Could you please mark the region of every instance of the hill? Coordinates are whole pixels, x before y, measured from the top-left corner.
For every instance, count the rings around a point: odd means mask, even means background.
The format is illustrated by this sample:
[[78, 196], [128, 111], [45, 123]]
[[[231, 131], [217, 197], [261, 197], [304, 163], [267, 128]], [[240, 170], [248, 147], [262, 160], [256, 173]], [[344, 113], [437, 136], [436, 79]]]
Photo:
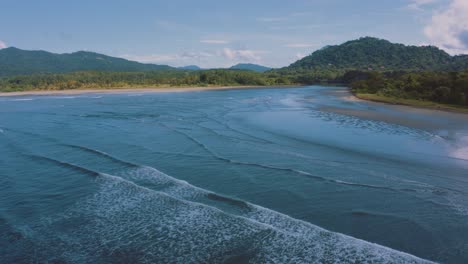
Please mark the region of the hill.
[[310, 55], [292, 64], [284, 69], [295, 70], [367, 70], [394, 71], [411, 71], [434, 70], [459, 70], [468, 66], [468, 56], [458, 56], [452, 57], [444, 51], [434, 46], [410, 46], [392, 43], [386, 40], [369, 37], [366, 37], [346, 42], [340, 45], [328, 46], [316, 51]]
[[240, 70], [249, 70], [257, 72], [265, 72], [272, 69], [272, 68], [267, 67], [255, 64], [247, 63], [240, 63], [229, 68], [229, 69]]
[[203, 69], [196, 65], [190, 65], [186, 66], [178, 67], [178, 69], [185, 70], [201, 70]]
[[167, 70], [174, 69], [171, 67], [163, 65], [145, 64], [127, 60], [125, 59], [112, 57], [92, 52], [81, 51], [67, 54], [57, 54], [44, 51], [28, 51], [10, 47], [11, 48], [0, 49], [0, 77], [35, 74], [50, 73], [65, 73], [69, 72], [93, 70], [98, 71], [122, 71], [129, 72], [144, 71]]

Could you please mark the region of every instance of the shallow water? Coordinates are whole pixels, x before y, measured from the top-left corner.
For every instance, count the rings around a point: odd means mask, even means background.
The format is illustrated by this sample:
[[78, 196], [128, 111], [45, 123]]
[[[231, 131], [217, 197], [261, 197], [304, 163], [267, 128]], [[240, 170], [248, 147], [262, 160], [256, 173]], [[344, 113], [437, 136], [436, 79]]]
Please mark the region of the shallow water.
[[359, 262], [420, 263], [429, 260], [450, 263], [468, 263], [468, 115], [464, 115], [352, 100], [344, 88], [315, 86], [283, 89], [228, 90], [178, 93], [114, 94], [90, 94], [74, 96], [35, 96], [0, 98], [0, 255], [3, 263], [59, 262], [72, 263], [166, 263], [263, 263]]

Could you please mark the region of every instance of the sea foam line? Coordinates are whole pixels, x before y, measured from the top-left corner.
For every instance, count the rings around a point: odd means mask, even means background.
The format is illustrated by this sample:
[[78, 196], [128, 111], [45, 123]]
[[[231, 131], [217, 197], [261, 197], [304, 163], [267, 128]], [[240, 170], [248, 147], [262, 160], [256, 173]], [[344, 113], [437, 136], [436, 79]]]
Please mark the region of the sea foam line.
[[[64, 166], [99, 177], [110, 179], [119, 182], [123, 182], [136, 188], [151, 193], [155, 193], [178, 201], [190, 205], [201, 206], [215, 212], [221, 213], [231, 217], [237, 218], [263, 228], [270, 229], [288, 236], [298, 237], [302, 237], [307, 233], [313, 231], [309, 235], [317, 234], [317, 232], [323, 232], [335, 235], [339, 238], [339, 243], [343, 243], [348, 247], [350, 246], [356, 250], [372, 250], [368, 253], [376, 254], [379, 256], [387, 255], [405, 259], [417, 263], [427, 261], [412, 255], [383, 246], [348, 236], [340, 233], [332, 232], [307, 222], [293, 218], [284, 214], [256, 205], [241, 201], [254, 210], [254, 211], [244, 215], [237, 215], [228, 213], [212, 206], [197, 202], [186, 200], [161, 191], [157, 191], [137, 184], [122, 177], [94, 171], [82, 167], [77, 165], [41, 156], [31, 156], [53, 162], [60, 166]], [[151, 170], [159, 176], [171, 181], [200, 192], [207, 195], [212, 194], [216, 195], [220, 197], [224, 197], [204, 189], [192, 185], [185, 181], [182, 181], [161, 172], [153, 167], [145, 166], [140, 166], [141, 169]]]
[[[322, 232], [335, 235], [341, 240], [340, 243], [344, 243], [347, 247], [351, 246], [357, 250], [372, 250], [372, 253], [385, 258], [395, 254], [395, 257], [405, 258], [405, 261], [410, 261], [414, 263], [433, 263], [407, 253], [396, 250], [380, 245], [335, 232], [332, 232], [320, 227], [304, 221], [296, 219], [276, 211], [271, 210], [260, 206], [245, 202], [248, 206], [255, 209], [255, 213], [250, 213], [245, 216], [241, 215], [236, 215], [228, 213], [215, 207], [200, 203], [178, 198], [164, 192], [153, 190], [122, 178], [118, 176], [101, 173], [100, 176], [122, 182], [151, 193], [153, 192], [171, 199], [175, 199], [179, 202], [190, 205], [196, 206], [200, 206], [209, 210], [245, 221], [265, 229], [269, 229], [287, 236], [302, 238], [311, 231], [315, 235]], [[203, 189], [192, 185], [184, 181], [178, 180], [154, 168], [145, 166], [145, 168], [149, 168], [162, 175], [187, 186], [205, 193], [213, 193]], [[294, 223], [295, 225], [291, 230], [291, 226], [281, 226], [277, 224], [283, 222]]]

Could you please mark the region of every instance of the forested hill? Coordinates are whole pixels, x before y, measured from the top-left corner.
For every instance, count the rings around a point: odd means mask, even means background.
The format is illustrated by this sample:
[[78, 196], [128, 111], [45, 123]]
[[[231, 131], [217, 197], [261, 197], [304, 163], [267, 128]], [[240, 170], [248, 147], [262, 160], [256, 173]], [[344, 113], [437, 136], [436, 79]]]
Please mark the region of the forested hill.
[[366, 37], [346, 42], [340, 45], [325, 47], [298, 61], [283, 69], [286, 70], [345, 70], [368, 70], [391, 71], [412, 71], [435, 70], [459, 70], [467, 68], [468, 64], [468, 56], [451, 56], [444, 51], [434, 46], [408, 46], [401, 44], [392, 43], [386, 40], [369, 37]]
[[163, 65], [145, 64], [127, 60], [125, 59], [112, 57], [96, 53], [81, 51], [68, 54], [57, 54], [44, 51], [28, 51], [10, 47], [11, 48], [0, 49], [0, 77], [46, 73], [64, 73], [69, 72], [90, 70], [103, 71], [121, 71], [130, 72], [143, 71], [166, 70], [174, 68]]
[[248, 63], [239, 63], [241, 64], [237, 64], [231, 67], [230, 68], [230, 69], [243, 70], [248, 70], [258, 72], [265, 72], [269, 70], [271, 70], [271, 68], [260, 65]]

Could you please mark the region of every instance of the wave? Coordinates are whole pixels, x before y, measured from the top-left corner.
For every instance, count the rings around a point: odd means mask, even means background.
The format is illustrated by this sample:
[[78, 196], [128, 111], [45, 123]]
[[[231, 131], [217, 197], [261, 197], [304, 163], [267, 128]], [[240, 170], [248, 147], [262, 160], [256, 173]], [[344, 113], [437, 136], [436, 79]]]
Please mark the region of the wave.
[[33, 139], [39, 138], [43, 140], [55, 143], [57, 143], [60, 141], [55, 138], [50, 137], [42, 134], [25, 131], [19, 129], [7, 128], [3, 128], [5, 132], [6, 131], [12, 132], [18, 134], [19, 134], [30, 137], [31, 138], [35, 138]]
[[404, 122], [396, 117], [383, 115], [380, 119], [370, 113], [367, 110], [363, 112], [359, 110], [343, 109], [332, 107], [322, 107], [317, 110], [310, 109], [309, 115], [314, 118], [318, 118], [327, 121], [331, 121], [343, 126], [344, 126], [368, 130], [380, 133], [385, 133], [391, 135], [407, 135], [421, 139], [430, 140], [438, 137], [437, 135], [423, 129], [414, 126], [415, 120], [408, 122]]
[[170, 155], [174, 156], [178, 156], [192, 158], [209, 158], [212, 156], [204, 155], [190, 154], [188, 153], [180, 152], [160, 151], [154, 150], [145, 146], [143, 146], [132, 144], [125, 144], [128, 146], [132, 148], [136, 148], [147, 152], [150, 154]]
[[[249, 139], [232, 136], [227, 135], [217, 132], [217, 130], [194, 123], [191, 123], [191, 124], [207, 131], [210, 133], [215, 135], [219, 137], [225, 138], [232, 141], [242, 142], [261, 143], [265, 143], [265, 141], [261, 141], [256, 139]], [[245, 134], [246, 133], [242, 134], [245, 135]]]
[[[131, 262], [150, 263], [159, 262], [190, 263], [224, 263], [228, 261], [243, 260], [256, 263], [260, 262], [279, 263], [289, 262], [300, 263], [359, 262], [363, 261], [385, 263], [424, 263], [429, 262], [408, 254], [341, 234], [328, 231], [317, 226], [250, 203], [211, 192], [174, 178], [152, 167], [141, 166], [130, 168], [120, 176], [94, 172], [99, 189], [95, 194], [81, 201], [61, 215], [42, 220], [41, 225], [33, 226], [30, 238], [45, 257], [60, 256], [64, 261], [77, 262], [114, 262], [125, 256]], [[38, 157], [59, 165], [89, 173], [88, 169], [72, 164], [44, 157]], [[157, 191], [140, 184], [144, 181], [167, 186]], [[236, 207], [238, 211], [226, 210], [226, 207]]]
[[54, 97], [50, 97], [48, 98], [59, 99], [71, 99], [80, 98], [77, 96], [52, 96]]
[[465, 161], [468, 161], [468, 136], [463, 136], [458, 139], [456, 144], [450, 152], [449, 155], [453, 158]]
[[[454, 209], [458, 212], [464, 214], [468, 212], [463, 203], [457, 203], [461, 194], [460, 191], [448, 188], [443, 188], [417, 182], [412, 182], [413, 187], [399, 187], [401, 188], [386, 186], [369, 184], [346, 181], [335, 179], [313, 174], [302, 170], [275, 166], [266, 164], [239, 161], [222, 157], [211, 150], [205, 145], [196, 139], [177, 130], [177, 132], [187, 136], [194, 142], [205, 150], [213, 157], [220, 161], [235, 165], [255, 167], [269, 170], [282, 171], [315, 180], [332, 184], [370, 189], [384, 190], [397, 193], [402, 192], [408, 193], [413, 195], [416, 194], [432, 193], [436, 195], [443, 196], [447, 199], [447, 203], [436, 203], [432, 200], [422, 199], [425, 201], [437, 205], [448, 206]], [[124, 165], [136, 168], [145, 168], [151, 171], [151, 167], [143, 166], [137, 164], [124, 161], [109, 154], [101, 151], [86, 147], [75, 145], [65, 145], [97, 155]], [[155, 152], [154, 153], [173, 155], [182, 155], [190, 157], [203, 158], [205, 156], [200, 156], [177, 153]], [[457, 199], [454, 198], [456, 195]]]
[[76, 96], [60, 96], [54, 95], [56, 96], [51, 95], [53, 96], [45, 96], [30, 98], [22, 98], [8, 99], [4, 101], [35, 101], [35, 100], [44, 98], [51, 99], [71, 99], [80, 98]]
[[[394, 187], [361, 183], [346, 181], [325, 177], [300, 170], [275, 166], [266, 164], [238, 161], [222, 157], [211, 150], [205, 145], [196, 139], [182, 132], [178, 131], [177, 132], [187, 136], [193, 141], [204, 149], [213, 157], [223, 162], [237, 165], [254, 167], [271, 170], [288, 172], [289, 173], [332, 184], [370, 189], [384, 190], [397, 193], [404, 192], [437, 206], [449, 207], [453, 209], [458, 213], [464, 215], [468, 215], [468, 210], [463, 199], [465, 194], [461, 191], [449, 188], [444, 188], [424, 183], [407, 180], [403, 180], [412, 186], [402, 187]], [[86, 147], [74, 145], [67, 145], [105, 158], [137, 169], [146, 168], [151, 175], [153, 168], [124, 161], [109, 154], [101, 151]], [[431, 198], [423, 198], [418, 195], [426, 193], [430, 193], [434, 195], [441, 196], [446, 200], [445, 202], [435, 201]], [[162, 154], [183, 155], [178, 153], [164, 153]], [[204, 156], [194, 156], [198, 158], [204, 158]], [[144, 183], [150, 185], [154, 186], [154, 183]]]
[[30, 98], [19, 98], [17, 99], [10, 99], [5, 101], [32, 101], [36, 99]]
[[272, 144], [274, 143], [270, 141], [263, 138], [259, 137], [253, 135], [239, 130], [234, 128], [228, 124], [224, 122], [222, 122], [214, 118], [207, 116], [203, 116], [203, 118], [210, 121], [223, 127], [227, 130], [246, 137], [247, 138], [242, 138], [225, 135], [218, 132], [214, 129], [200, 125], [199, 123], [193, 122], [189, 122], [193, 125], [199, 127], [219, 136], [234, 139], [241, 141], [247, 141], [255, 143], [268, 144]]
[[118, 112], [106, 111], [103, 111], [99, 112], [95, 112], [87, 114], [82, 114], [78, 116], [84, 118], [104, 119], [125, 120], [140, 120], [145, 118], [152, 119], [156, 119], [160, 117], [160, 115], [158, 114], [151, 114], [143, 112]]
[[137, 167], [139, 165], [130, 162], [119, 159], [105, 152], [90, 148], [82, 146], [69, 144], [63, 144], [63, 146], [66, 146], [72, 148], [77, 149], [95, 154], [96, 154], [111, 160], [125, 165], [133, 167]]
[[[319, 181], [325, 182], [331, 184], [370, 189], [378, 189], [397, 193], [402, 192], [407, 193], [432, 204], [439, 206], [447, 206], [453, 209], [458, 213], [462, 215], [468, 215], [468, 211], [464, 199], [462, 198], [464, 193], [454, 189], [439, 187], [416, 182], [404, 187], [393, 187], [382, 185], [377, 185], [353, 182], [321, 176], [305, 171], [291, 168], [275, 166], [261, 163], [240, 161], [224, 157], [211, 150], [209, 147], [194, 137], [182, 131], [163, 124], [164, 127], [187, 138], [205, 151], [209, 156], [192, 155], [183, 153], [159, 152], [153, 152], [155, 153], [171, 155], [175, 155], [199, 158], [211, 157], [223, 162], [236, 165], [255, 167], [270, 170], [281, 171]], [[63, 146], [87, 152], [104, 158], [111, 161], [116, 162], [125, 166], [138, 167], [138, 164], [129, 162], [115, 157], [105, 152], [84, 146], [68, 144], [63, 144], [54, 138], [35, 133], [27, 132], [5, 128], [5, 130], [18, 133], [36, 138], [40, 138]], [[419, 195], [429, 193], [443, 197], [444, 201], [435, 200], [429, 197], [423, 198]], [[21, 153], [26, 150], [20, 149]], [[342, 161], [333, 161], [336, 162], [344, 162]]]
[[39, 155], [37, 155], [25, 154], [25, 156], [31, 158], [29, 159], [44, 161], [52, 163], [61, 167], [69, 168], [70, 169], [96, 177], [100, 175], [100, 173], [77, 165], [47, 157]]
[[365, 217], [372, 216], [375, 214], [369, 213], [371, 212], [361, 211], [353, 211], [352, 210], [351, 215], [358, 217]]
[[249, 208], [248, 204], [246, 202], [239, 200], [223, 196], [213, 193], [208, 193], [207, 196], [207, 198], [215, 201], [225, 202], [229, 204], [243, 208]]
[[210, 149], [204, 144], [198, 140], [188, 134], [176, 129], [166, 126], [169, 129], [186, 137], [204, 150], [212, 156], [217, 159], [224, 162], [234, 164], [247, 166], [258, 167], [260, 168], [287, 172], [313, 179], [335, 184], [352, 186], [368, 188], [379, 189], [383, 189], [396, 192], [400, 190], [385, 186], [378, 186], [366, 184], [354, 183], [331, 179], [300, 170], [290, 168], [286, 168], [280, 167], [264, 164], [239, 161], [223, 157], [219, 155]]

